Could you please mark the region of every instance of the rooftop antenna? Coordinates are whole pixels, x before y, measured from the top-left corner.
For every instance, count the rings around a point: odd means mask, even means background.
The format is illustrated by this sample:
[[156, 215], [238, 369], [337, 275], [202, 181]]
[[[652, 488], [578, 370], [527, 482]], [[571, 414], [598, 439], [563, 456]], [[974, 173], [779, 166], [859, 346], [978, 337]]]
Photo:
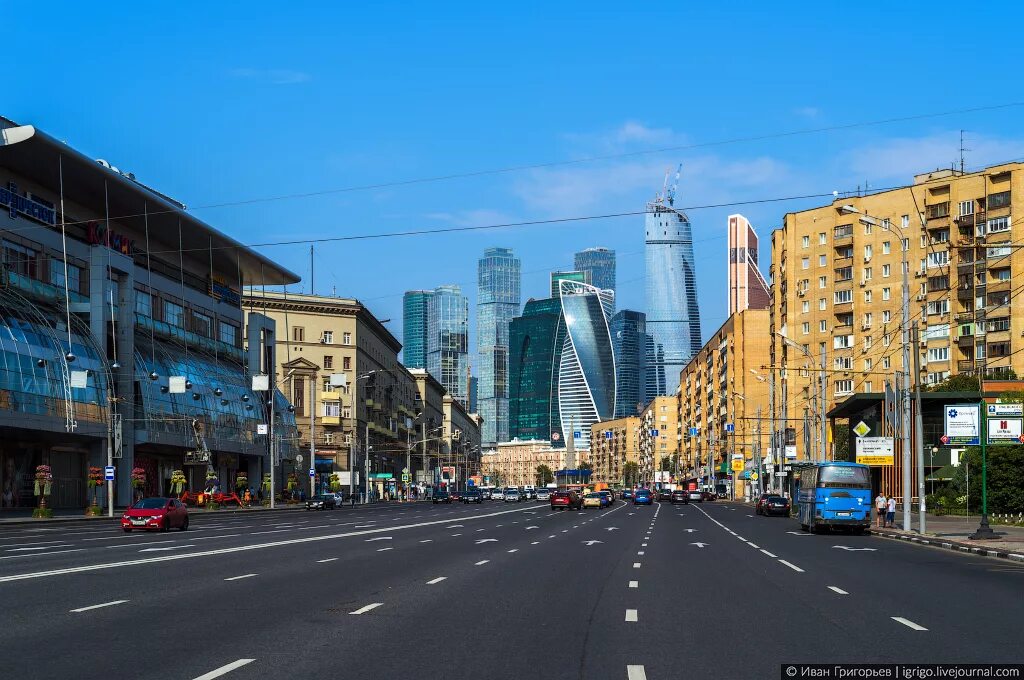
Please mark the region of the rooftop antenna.
[[971, 150], [964, 147], [964, 136], [965, 130], [961, 129], [960, 132], [960, 171], [963, 175], [965, 171], [965, 152], [969, 151]]
[[[677, 166], [677, 171], [675, 176], [673, 185], [671, 189], [667, 195], [667, 200], [669, 205], [673, 205], [676, 194], [678, 187], [681, 171], [681, 163]], [[666, 183], [667, 181], [667, 175], [666, 177]]]

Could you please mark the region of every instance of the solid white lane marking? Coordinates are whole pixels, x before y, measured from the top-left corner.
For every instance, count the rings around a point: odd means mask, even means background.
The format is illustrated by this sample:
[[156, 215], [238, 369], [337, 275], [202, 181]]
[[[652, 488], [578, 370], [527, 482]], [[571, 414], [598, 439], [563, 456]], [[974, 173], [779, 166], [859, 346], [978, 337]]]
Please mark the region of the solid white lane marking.
[[631, 588], [638, 588], [638, 581], [634, 580], [630, 581], [629, 582], [628, 587]]
[[258, 574], [255, 573], [251, 573], [228, 578], [225, 578], [224, 581], [234, 581], [254, 577]]
[[431, 585], [433, 585], [441, 582], [447, 579], [447, 577], [441, 576], [442, 577], [437, 577], [426, 582], [426, 584]]
[[335, 557], [333, 558], [329, 558], [318, 560], [317, 559], [317, 563], [325, 563], [335, 561], [339, 559], [340, 558]]
[[359, 615], [363, 614], [383, 605], [383, 603], [378, 602], [366, 605], [354, 611], [350, 612], [351, 615]]
[[846, 591], [842, 589], [835, 586], [828, 586], [829, 589], [836, 593], [840, 595], [847, 595], [850, 594]]
[[232, 671], [255, 661], [255, 659], [239, 659], [233, 662], [197, 677], [193, 680], [213, 680], [218, 677], [222, 676]]
[[894, 616], [892, 619], [916, 631], [927, 631], [928, 629], [907, 619], [902, 617], [898, 617]]
[[385, 551], [389, 551], [393, 549], [392, 547], [387, 547], [383, 548], [377, 549], [378, 552]]
[[625, 616], [625, 622], [637, 622], [638, 618], [636, 609], [626, 609]]
[[167, 551], [178, 550], [191, 547], [194, 547], [194, 544], [186, 544], [182, 545], [169, 546], [160, 548], [145, 548], [137, 552], [143, 553], [148, 552], [158, 552]]
[[[155, 545], [173, 543], [175, 540], [166, 540], [162, 541], [154, 541], [138, 543], [133, 542], [126, 544], [102, 546], [108, 549], [115, 549], [145, 545]], [[221, 538], [221, 536], [211, 536], [206, 538]], [[192, 539], [196, 541], [201, 539]]]
[[642, 567], [640, 562], [637, 562], [633, 563], [633, 568], [637, 569]]
[[79, 613], [91, 610], [113, 606], [125, 603], [130, 600], [116, 600], [114, 601], [108, 602], [100, 604], [88, 606], [70, 610], [70, 613]]
[[475, 563], [475, 566], [480, 566], [485, 564], [489, 562], [489, 560], [482, 560]]
[[279, 529], [275, 530], [263, 531], [257, 532], [253, 532], [248, 535], [259, 535], [266, 534], [279, 533], [288, 531], [288, 529]]
[[761, 552], [766, 555], [773, 558], [777, 558], [777, 555], [774, 554], [764, 549], [760, 549], [760, 553]]
[[[202, 540], [217, 539], [221, 539], [229, 537], [235, 537], [243, 535], [241, 534], [227, 534], [229, 535], [206, 536], [204, 537], [190, 538], [190, 540]], [[110, 547], [121, 547], [119, 546], [107, 546]]]
[[795, 571], [803, 573], [805, 571], [794, 564], [782, 559], [777, 560], [783, 564]]
[[647, 680], [647, 679], [643, 665], [627, 665], [627, 680]]
[[[30, 546], [43, 545], [47, 546], [64, 545], [68, 543], [65, 541], [46, 541], [42, 542], [16, 543], [9, 544], [4, 548], [10, 548], [18, 546]], [[96, 540], [94, 539], [83, 539], [86, 540]], [[116, 538], [121, 538], [123, 537], [117, 536]]]
[[75, 552], [85, 551], [87, 549], [81, 548], [76, 549], [60, 550], [57, 551], [41, 553], [34, 553], [14, 555], [0, 557], [0, 560], [4, 560], [52, 555]]
[[55, 548], [60, 548], [71, 547], [72, 544], [61, 544], [49, 546], [27, 547], [13, 548], [4, 552], [23, 552], [34, 551], [47, 550]]

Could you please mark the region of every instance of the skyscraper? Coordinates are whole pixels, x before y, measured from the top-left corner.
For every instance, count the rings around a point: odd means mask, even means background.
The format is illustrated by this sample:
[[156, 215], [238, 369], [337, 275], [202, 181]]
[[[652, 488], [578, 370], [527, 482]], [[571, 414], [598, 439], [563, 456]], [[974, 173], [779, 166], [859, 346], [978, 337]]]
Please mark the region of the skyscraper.
[[749, 309], [768, 309], [771, 302], [769, 287], [758, 268], [758, 237], [749, 221], [739, 213], [728, 216], [728, 257], [729, 315]]
[[612, 291], [601, 290], [591, 285], [563, 279], [559, 283], [559, 290], [565, 334], [558, 369], [558, 402], [563, 438], [574, 437], [575, 449], [589, 449], [591, 425], [603, 420], [610, 419], [614, 413], [616, 393], [616, 372], [608, 319], [614, 296]]
[[574, 257], [574, 268], [579, 271], [583, 271], [587, 276], [586, 282], [591, 284], [600, 289], [616, 292], [616, 258], [615, 251], [602, 247], [592, 247], [576, 253]]
[[403, 300], [403, 338], [402, 361], [407, 368], [426, 368], [427, 334], [428, 323], [427, 322], [429, 301], [433, 291], [426, 290], [415, 290], [405, 292]]
[[509, 440], [508, 421], [508, 375], [509, 323], [519, 313], [521, 276], [520, 261], [509, 248], [487, 248], [478, 263], [477, 334], [479, 392], [477, 403], [479, 413], [483, 418], [481, 434], [483, 444], [490, 446]]
[[653, 337], [654, 372], [659, 383], [664, 379], [665, 388], [662, 394], [673, 394], [679, 386], [679, 376], [682, 369], [702, 347], [699, 310], [697, 298], [691, 225], [684, 212], [674, 207], [675, 191], [675, 186], [658, 195], [654, 201], [647, 204], [645, 219], [645, 246], [647, 325], [648, 331]]
[[426, 368], [450, 394], [464, 405], [468, 403], [469, 379], [468, 330], [469, 311], [467, 298], [462, 295], [461, 288], [455, 284], [437, 287], [429, 297], [427, 318], [428, 324]]
[[654, 342], [646, 331], [646, 315], [642, 312], [630, 310], [621, 310], [612, 317], [610, 327], [616, 370], [616, 395], [614, 417], [618, 418], [637, 415], [643, 407], [658, 394], [658, 385], [648, 370], [648, 355]]
[[586, 272], [582, 271], [555, 271], [550, 274], [550, 281], [551, 297], [556, 299], [560, 297], [559, 288], [559, 282], [563, 280], [573, 281], [583, 283], [589, 283]]
[[562, 344], [559, 340], [561, 305], [559, 297], [540, 299], [531, 299], [526, 302], [521, 316], [514, 318], [510, 324], [509, 336], [509, 439], [549, 441], [555, 446], [563, 446], [558, 413], [557, 374]]

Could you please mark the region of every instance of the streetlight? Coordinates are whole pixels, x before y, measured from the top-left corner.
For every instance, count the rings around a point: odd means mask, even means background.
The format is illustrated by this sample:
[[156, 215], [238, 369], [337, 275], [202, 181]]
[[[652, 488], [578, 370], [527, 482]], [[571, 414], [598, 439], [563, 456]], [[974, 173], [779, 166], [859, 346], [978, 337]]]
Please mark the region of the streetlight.
[[[818, 380], [819, 386], [814, 399], [818, 402], [816, 410], [816, 418], [820, 428], [819, 439], [814, 456], [815, 460], [825, 461], [826, 431], [825, 409], [826, 405], [825, 388], [825, 373], [826, 367], [825, 348], [823, 347], [821, 353], [821, 370]], [[785, 344], [799, 351], [813, 364], [813, 356], [804, 347], [781, 332], [775, 332]]]

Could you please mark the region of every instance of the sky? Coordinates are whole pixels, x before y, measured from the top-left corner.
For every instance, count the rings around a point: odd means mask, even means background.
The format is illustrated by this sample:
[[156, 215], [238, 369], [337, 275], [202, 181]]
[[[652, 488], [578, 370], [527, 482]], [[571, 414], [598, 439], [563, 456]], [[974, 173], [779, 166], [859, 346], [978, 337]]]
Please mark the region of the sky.
[[[915, 173], [959, 163], [962, 129], [967, 168], [1024, 158], [1024, 98], [1019, 89], [1024, 49], [1017, 32], [1024, 14], [1020, 3], [994, 2], [974, 7], [965, 24], [960, 3], [857, 3], [855, 12], [838, 3], [643, 3], [641, 11], [618, 3], [286, 3], [130, 2], [16, 4], [0, 0], [0, 8], [32, 20], [4, 34], [5, 76], [0, 115], [38, 127], [85, 153], [135, 173], [139, 180], [185, 203], [197, 216], [246, 244], [333, 238], [598, 216], [639, 211], [661, 188], [667, 171], [682, 165], [677, 202], [692, 222], [703, 335], [707, 339], [727, 318], [725, 218], [734, 211], [748, 216], [761, 238], [760, 264], [767, 278], [770, 234], [786, 213], [830, 202], [832, 193], [907, 184]], [[512, 247], [523, 263], [523, 299], [547, 296], [549, 271], [571, 268], [575, 250], [601, 245], [618, 251], [618, 308], [644, 309], [643, 215], [448, 233], [315, 243], [315, 293], [359, 298], [400, 337], [403, 291], [460, 283], [475, 314], [477, 258], [490, 246]], [[304, 278], [289, 290], [310, 291], [308, 242], [259, 249]], [[983, 26], [985, 39], [972, 44], [965, 36]], [[1018, 104], [980, 112], [964, 109]]]

